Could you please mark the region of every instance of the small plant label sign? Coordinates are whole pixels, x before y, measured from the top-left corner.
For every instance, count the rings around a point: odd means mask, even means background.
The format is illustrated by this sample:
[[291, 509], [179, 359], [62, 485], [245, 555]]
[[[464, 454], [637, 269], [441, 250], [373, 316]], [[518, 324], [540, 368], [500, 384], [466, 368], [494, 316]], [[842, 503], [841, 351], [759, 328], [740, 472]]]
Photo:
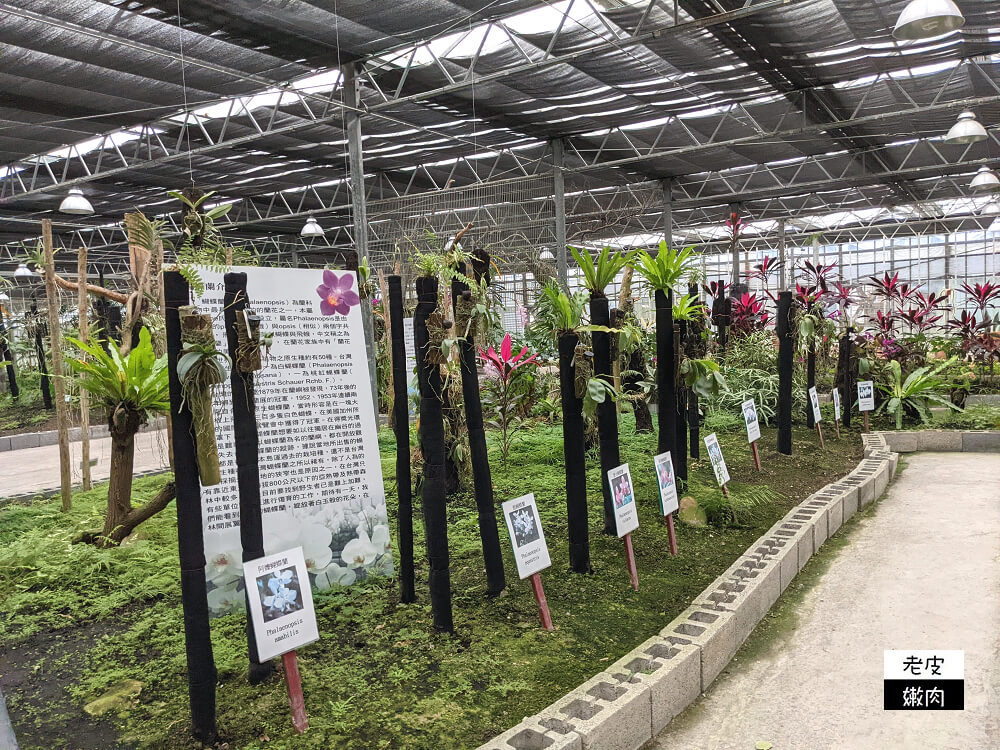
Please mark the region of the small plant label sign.
[[715, 432], [703, 438], [717, 481], [720, 486], [727, 484], [730, 480], [730, 476]]
[[747, 434], [749, 443], [753, 443], [761, 437], [761, 434], [758, 415], [754, 399], [752, 398], [742, 403], [742, 410], [746, 426]]
[[808, 389], [808, 393], [813, 414], [814, 421], [818, 423], [822, 421], [822, 417], [818, 395], [817, 387], [812, 387]]
[[254, 627], [259, 656], [262, 662], [295, 650], [319, 639], [310, 583], [302, 547], [297, 547], [244, 563], [243, 567], [248, 593], [249, 607]]
[[502, 503], [502, 509], [512, 545], [519, 576], [523, 580], [551, 566], [550, 556], [542, 529], [534, 493]]
[[608, 471], [608, 479], [612, 494], [616, 524], [617, 536], [621, 538], [638, 528], [639, 522], [633, 484], [630, 473], [629, 465], [626, 463]]
[[839, 388], [834, 388], [832, 392], [832, 397], [834, 408], [834, 413], [835, 421], [840, 422], [842, 414], [841, 405], [841, 400]]
[[671, 514], [679, 508], [679, 503], [675, 477], [670, 451], [655, 456], [654, 461], [658, 483], [661, 511], [664, 516]]
[[857, 384], [859, 411], [864, 412], [874, 411], [875, 407], [874, 394], [874, 385], [873, 381], [859, 381]]

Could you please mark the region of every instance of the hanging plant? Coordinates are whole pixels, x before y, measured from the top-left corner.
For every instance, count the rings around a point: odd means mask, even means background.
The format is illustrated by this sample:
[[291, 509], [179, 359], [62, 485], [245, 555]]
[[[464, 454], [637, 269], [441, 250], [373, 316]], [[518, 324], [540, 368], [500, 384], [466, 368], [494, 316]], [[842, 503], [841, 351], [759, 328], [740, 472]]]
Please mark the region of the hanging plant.
[[211, 316], [199, 313], [195, 306], [184, 306], [179, 309], [181, 327], [182, 349], [177, 365], [177, 374], [181, 387], [182, 403], [187, 405], [192, 415], [192, 424], [197, 450], [198, 469], [203, 487], [221, 483], [221, 479], [212, 408], [212, 399], [215, 386], [224, 383], [228, 376], [227, 368], [232, 365], [228, 355], [218, 349], [213, 333]]

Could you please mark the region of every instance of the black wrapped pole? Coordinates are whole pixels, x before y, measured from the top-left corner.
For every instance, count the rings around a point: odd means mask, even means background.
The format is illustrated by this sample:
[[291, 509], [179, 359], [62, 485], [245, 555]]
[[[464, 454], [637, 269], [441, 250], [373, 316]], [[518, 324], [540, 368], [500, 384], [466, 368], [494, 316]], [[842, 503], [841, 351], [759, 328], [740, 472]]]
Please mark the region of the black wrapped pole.
[[[809, 393], [809, 389], [815, 386], [815, 369], [816, 361], [815, 342], [814, 339], [810, 344], [807, 356], [807, 367], [806, 390], [805, 400], [807, 405], [806, 409], [807, 419], [807, 426], [810, 430], [815, 428], [815, 421], [813, 411], [810, 405]], [[812, 312], [812, 305], [808, 310]]]
[[181, 408], [182, 398], [176, 367], [181, 347], [181, 335], [178, 308], [188, 304], [188, 285], [179, 272], [164, 272], [165, 317], [168, 363], [171, 421], [176, 471], [175, 478], [181, 584], [192, 728], [195, 738], [206, 744], [213, 744], [217, 738], [216, 719], [216, 684], [217, 674], [212, 650], [207, 599], [201, 499], [191, 413], [188, 407]]
[[851, 428], [852, 414], [852, 406], [854, 401], [856, 388], [852, 366], [853, 328], [849, 327], [845, 335], [841, 337], [838, 352], [838, 373], [837, 386], [840, 390], [842, 409], [842, 415], [843, 425], [847, 428]]
[[6, 374], [8, 382], [8, 389], [12, 398], [16, 400], [19, 396], [19, 388], [17, 382], [13, 358], [9, 346], [2, 308], [0, 306], [0, 359], [6, 363]]
[[[616, 535], [616, 525], [611, 488], [608, 481], [608, 471], [620, 465], [620, 457], [617, 412], [616, 405], [610, 398], [606, 398], [603, 403], [598, 404], [597, 409], [601, 466], [601, 480], [604, 503], [604, 534]], [[594, 330], [593, 335], [594, 359], [594, 375], [604, 380], [608, 384], [612, 383], [612, 370], [610, 334]], [[590, 301], [591, 323], [596, 326], [610, 326], [610, 315], [608, 299], [604, 296], [591, 296]]]
[[35, 332], [34, 341], [40, 376], [40, 388], [43, 400], [43, 405], [46, 410], [52, 410], [54, 407], [51, 394], [50, 385], [50, 380], [46, 362], [41, 324], [41, 318], [38, 312], [36, 303], [32, 303], [30, 313], [33, 319]]
[[391, 350], [393, 374], [393, 402], [394, 432], [396, 440], [396, 470], [398, 505], [398, 543], [400, 563], [399, 579], [400, 599], [404, 604], [416, 601], [413, 546], [411, 455], [409, 429], [408, 380], [403, 323], [404, 318], [402, 280], [399, 275], [391, 275], [387, 277], [391, 340]]
[[574, 357], [579, 338], [575, 332], [561, 334], [558, 341], [561, 403], [563, 411], [564, 454], [566, 477], [567, 524], [571, 570], [578, 573], [592, 573], [590, 561], [588, 511], [587, 502], [584, 422], [582, 410], [583, 402], [576, 394], [576, 372], [574, 364]]
[[441, 632], [452, 632], [453, 628], [446, 507], [446, 469], [443, 418], [442, 383], [439, 365], [426, 358], [429, 342], [427, 319], [437, 306], [438, 278], [422, 276], [416, 282], [418, 301], [414, 318], [414, 333], [417, 368], [424, 375], [420, 382], [420, 442], [424, 460], [424, 476], [422, 486], [422, 502], [429, 569], [429, 586], [434, 628]]
[[728, 327], [730, 322], [731, 306], [731, 298], [725, 294], [724, 288], [724, 281], [720, 279], [719, 284], [720, 296], [714, 299], [712, 309], [712, 318], [717, 330], [717, 339], [719, 352], [724, 354], [727, 346], [728, 336]]
[[779, 341], [778, 364], [779, 385], [777, 418], [778, 424], [777, 448], [781, 454], [792, 455], [792, 434], [791, 419], [792, 411], [793, 341], [791, 327], [789, 318], [792, 304], [792, 292], [784, 291], [778, 295], [776, 328]]
[[676, 396], [674, 344], [674, 329], [672, 313], [672, 290], [655, 290], [654, 296], [655, 306], [657, 372], [656, 378], [658, 411], [657, 416], [658, 438], [658, 453], [670, 452], [672, 459], [676, 463], [677, 411], [675, 406]]
[[[687, 425], [688, 391], [684, 386], [683, 382], [675, 382], [676, 396], [672, 402], [677, 412], [676, 417], [676, 437], [675, 442], [676, 456], [672, 455], [677, 479], [681, 481], [681, 487], [686, 486], [688, 478], [687, 451]], [[675, 363], [680, 362], [683, 354], [683, 345], [687, 335], [687, 321], [679, 321], [675, 329]]]
[[[696, 392], [688, 388], [687, 416], [690, 439], [690, 456], [692, 460], [698, 460], [700, 457], [700, 429], [699, 398]], [[697, 283], [691, 283], [688, 288], [688, 295], [695, 300], [699, 300], [699, 289]]]
[[[264, 548], [259, 468], [259, 439], [256, 412], [254, 376], [252, 372], [243, 372], [235, 365], [239, 360], [239, 340], [237, 328], [237, 315], [248, 307], [246, 273], [227, 273], [224, 277], [224, 317], [229, 355], [234, 365], [230, 369], [230, 381], [232, 396], [234, 441], [240, 512], [240, 529], [243, 563], [264, 557]], [[253, 623], [249, 607], [249, 588], [245, 588], [247, 613], [246, 624], [250, 684], [258, 684], [275, 672], [271, 661], [260, 663]]]

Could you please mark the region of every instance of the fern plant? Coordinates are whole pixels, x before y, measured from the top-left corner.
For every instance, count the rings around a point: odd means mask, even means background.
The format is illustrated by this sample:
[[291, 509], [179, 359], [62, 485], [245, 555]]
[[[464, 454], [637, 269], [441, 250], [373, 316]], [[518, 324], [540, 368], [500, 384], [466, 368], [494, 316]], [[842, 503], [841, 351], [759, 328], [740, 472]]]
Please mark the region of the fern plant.
[[689, 295], [684, 295], [674, 300], [672, 311], [673, 321], [685, 321], [689, 322], [701, 319], [706, 315], [706, 309], [704, 305], [694, 297]]
[[631, 261], [634, 253], [617, 251], [612, 254], [610, 247], [604, 247], [594, 259], [587, 249], [570, 248], [572, 254], [583, 274], [586, 287], [593, 297], [605, 297], [605, 289]]
[[694, 264], [694, 252], [692, 246], [681, 250], [669, 249], [665, 241], [661, 241], [656, 257], [646, 251], [639, 251], [634, 257], [633, 266], [645, 279], [654, 290], [666, 291], [676, 285], [680, 279], [686, 275], [690, 276], [691, 269]]

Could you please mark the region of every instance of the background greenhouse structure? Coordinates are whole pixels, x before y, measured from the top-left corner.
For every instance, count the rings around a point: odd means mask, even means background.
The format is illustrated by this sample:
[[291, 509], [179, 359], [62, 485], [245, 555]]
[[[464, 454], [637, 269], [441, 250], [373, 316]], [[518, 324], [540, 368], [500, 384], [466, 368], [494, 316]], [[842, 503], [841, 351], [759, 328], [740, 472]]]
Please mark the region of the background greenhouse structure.
[[[122, 216], [136, 209], [178, 225], [179, 206], [165, 191], [193, 185], [234, 206], [222, 223], [232, 241], [252, 245], [270, 264], [324, 265], [338, 249], [356, 249], [377, 268], [405, 268], [410, 248], [430, 231], [444, 239], [473, 221], [468, 243], [489, 248], [501, 269], [508, 327], [522, 325], [516, 308], [533, 300], [538, 262], [575, 279], [565, 245], [695, 246], [707, 279], [732, 277], [731, 235], [724, 222], [735, 211], [743, 222], [739, 261], [745, 271], [767, 254], [837, 263], [841, 279], [854, 280], [889, 269], [932, 290], [997, 273], [998, 234], [991, 194], [969, 189], [976, 171], [1000, 160], [999, 7], [984, 0], [963, 3], [966, 22], [960, 33], [925, 41], [897, 42], [889, 33], [904, 0], [410, 0], [395, 14], [372, 2], [158, 0], [5, 0], [0, 145], [0, 273], [11, 274], [47, 216], [54, 221], [57, 247], [87, 247], [93, 270], [124, 279], [128, 254]], [[966, 109], [987, 126], [988, 139], [962, 147], [943, 143], [944, 135]], [[56, 210], [71, 188], [81, 189], [95, 213], [73, 218]], [[63, 251], [56, 262], [65, 278], [75, 277], [75, 253]], [[300, 230], [311, 215], [326, 235], [301, 238]]]

